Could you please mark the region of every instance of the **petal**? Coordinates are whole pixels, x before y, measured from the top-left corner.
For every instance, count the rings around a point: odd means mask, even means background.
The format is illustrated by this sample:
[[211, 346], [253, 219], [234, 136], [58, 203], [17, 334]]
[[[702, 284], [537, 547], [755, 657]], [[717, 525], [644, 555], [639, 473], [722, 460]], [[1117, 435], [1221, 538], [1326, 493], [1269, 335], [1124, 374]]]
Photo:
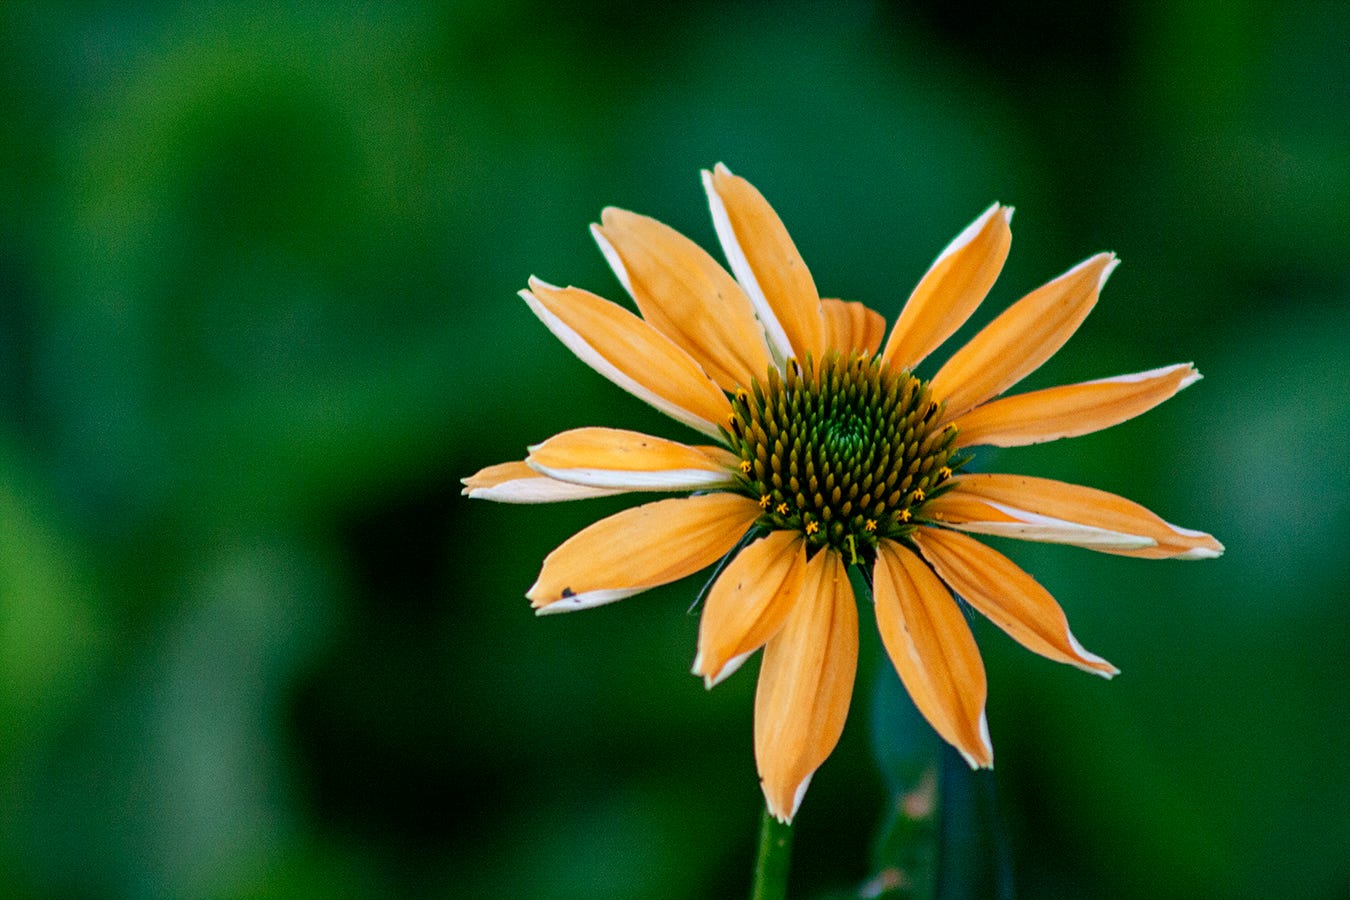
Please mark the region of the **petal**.
[[775, 531], [744, 548], [724, 570], [708, 595], [700, 622], [698, 651], [692, 672], [703, 677], [709, 689], [731, 674], [743, 659], [761, 647], [776, 634], [801, 592], [806, 565], [806, 544], [799, 532]]
[[896, 370], [911, 370], [961, 327], [983, 300], [999, 275], [1008, 255], [1011, 240], [1010, 225], [1013, 209], [995, 203], [965, 229], [943, 250], [913, 291], [893, 329], [883, 354], [883, 360]]
[[1000, 553], [974, 539], [962, 534], [933, 528], [920, 528], [913, 535], [913, 540], [941, 579], [969, 603], [1025, 647], [1050, 659], [1071, 664], [1090, 672], [1109, 678], [1119, 673], [1114, 666], [1083, 648], [1072, 634], [1063, 611], [1048, 592], [1029, 575]]
[[933, 571], [911, 551], [894, 541], [883, 540], [878, 543], [877, 563], [874, 570], [875, 615], [883, 644], [914, 703], [945, 741], [953, 745], [973, 768], [992, 767], [993, 755], [985, 713], [987, 686], [985, 672], [976, 642], [958, 605]]
[[[926, 504], [924, 512], [952, 527], [992, 534], [1002, 534], [1034, 540], [1058, 540], [1105, 552], [1136, 557], [1193, 559], [1218, 557], [1224, 546], [1208, 534], [1172, 525], [1138, 504], [1109, 492], [1049, 479], [1007, 474], [971, 474], [954, 477], [951, 490]], [[1056, 520], [1080, 529], [1082, 537], [1095, 529], [1109, 534], [1134, 535], [1141, 541], [1133, 546], [1077, 540], [1039, 536], [1028, 533], [1013, 533], [1011, 523], [1034, 523], [1041, 517]]]
[[557, 288], [532, 277], [529, 290], [520, 293], [535, 314], [580, 359], [620, 387], [681, 422], [714, 437], [719, 437], [718, 426], [725, 423], [732, 410], [729, 401], [692, 358], [646, 322], [611, 302], [578, 288]]
[[844, 355], [853, 350], [862, 355], [871, 356], [875, 354], [885, 333], [885, 320], [881, 315], [858, 302], [848, 302], [837, 299], [821, 299], [822, 309], [825, 318], [827, 347]]
[[602, 226], [592, 226], [592, 233], [615, 272], [636, 303], [645, 320], [687, 352], [721, 388], [729, 392], [750, 385], [752, 378], [763, 379], [771, 361], [760, 324], [756, 321], [753, 308], [738, 283], [706, 251], [680, 233], [651, 218], [609, 207], [602, 212]]
[[556, 480], [531, 469], [525, 462], [509, 462], [487, 467], [472, 475], [461, 480], [465, 487], [462, 493], [468, 497], [510, 503], [543, 503], [614, 495], [623, 491], [575, 484]]
[[1029, 392], [988, 402], [958, 417], [954, 422], [959, 430], [955, 445], [961, 447], [985, 444], [1006, 447], [1027, 445], [1095, 432], [1135, 417], [1161, 403], [1202, 377], [1191, 363], [1163, 367], [1148, 371]]
[[826, 348], [825, 323], [815, 283], [783, 224], [766, 200], [748, 181], [734, 175], [720, 162], [712, 172], [703, 171], [703, 180], [708, 196], [716, 230], [731, 269], [747, 294], [764, 327], [770, 349], [779, 361], [794, 357], [804, 359], [809, 352], [818, 361]]
[[739, 458], [725, 449], [714, 447], [694, 447], [636, 432], [609, 428], [590, 427], [566, 431], [530, 448], [526, 463], [535, 470], [564, 482], [630, 490], [691, 490], [732, 484]]
[[1090, 549], [1107, 550], [1125, 550], [1156, 546], [1156, 541], [1148, 536], [1110, 530], [1031, 512], [991, 500], [986, 500], [954, 488], [926, 504], [923, 511], [925, 517], [961, 531], [1036, 541], [1070, 544]]
[[757, 503], [737, 494], [717, 493], [656, 501], [609, 516], [580, 531], [547, 556], [538, 579], [526, 594], [540, 614], [575, 610], [611, 602], [687, 576], [715, 562], [732, 549], [761, 512]]
[[777, 634], [767, 642], [757, 686], [754, 729], [757, 766], [769, 811], [782, 822], [790, 822], [796, 812], [809, 780], [837, 744], [845, 722], [857, 666], [858, 650], [857, 608], [842, 560], [834, 550], [820, 550], [807, 564], [801, 591]]
[[1117, 263], [1114, 254], [1104, 253], [1092, 257], [1018, 301], [996, 318], [950, 358], [932, 380], [933, 399], [947, 402], [943, 421], [949, 421], [1012, 386], [1051, 357], [1076, 330], [1096, 302], [1101, 288]]

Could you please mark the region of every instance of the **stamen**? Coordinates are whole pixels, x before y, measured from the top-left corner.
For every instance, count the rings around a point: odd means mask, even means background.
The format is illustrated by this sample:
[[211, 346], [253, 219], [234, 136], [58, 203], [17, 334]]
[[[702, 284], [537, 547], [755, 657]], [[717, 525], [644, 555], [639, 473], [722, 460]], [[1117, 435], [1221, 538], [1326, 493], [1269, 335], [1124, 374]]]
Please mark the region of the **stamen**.
[[830, 352], [820, 362], [791, 360], [784, 373], [771, 366], [764, 381], [753, 380], [749, 390], [737, 390], [732, 401], [734, 422], [729, 430], [730, 445], [740, 458], [741, 489], [765, 511], [758, 521], [762, 528], [800, 531], [816, 546], [831, 546], [853, 562], [870, 557], [881, 538], [900, 538], [912, 531], [911, 521], [936, 488], [966, 461], [954, 458], [955, 425], [934, 426], [941, 418], [942, 404], [933, 400], [928, 385], [907, 372], [893, 372], [878, 357]]

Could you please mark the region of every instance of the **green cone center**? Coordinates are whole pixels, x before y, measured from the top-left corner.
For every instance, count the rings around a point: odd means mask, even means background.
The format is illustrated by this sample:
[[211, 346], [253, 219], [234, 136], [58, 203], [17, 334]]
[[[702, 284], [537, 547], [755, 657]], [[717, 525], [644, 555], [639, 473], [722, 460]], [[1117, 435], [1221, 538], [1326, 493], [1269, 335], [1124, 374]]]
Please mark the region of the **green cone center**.
[[954, 462], [956, 428], [951, 425], [937, 427], [942, 407], [932, 400], [928, 384], [906, 372], [894, 372], [876, 357], [830, 353], [819, 363], [789, 361], [786, 375], [771, 367], [765, 381], [735, 396], [728, 443], [741, 459], [739, 487], [765, 510], [758, 521], [763, 528], [799, 530], [813, 546], [831, 546], [852, 561], [869, 554], [881, 537], [900, 538], [914, 529], [913, 521], [964, 460]]

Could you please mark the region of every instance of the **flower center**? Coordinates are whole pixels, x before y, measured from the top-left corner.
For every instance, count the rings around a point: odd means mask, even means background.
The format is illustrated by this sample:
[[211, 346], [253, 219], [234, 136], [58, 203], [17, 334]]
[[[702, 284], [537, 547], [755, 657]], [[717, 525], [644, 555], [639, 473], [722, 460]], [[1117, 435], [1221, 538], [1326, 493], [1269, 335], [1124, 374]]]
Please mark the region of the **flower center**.
[[833, 547], [855, 563], [883, 537], [900, 538], [915, 529], [911, 521], [966, 459], [953, 461], [955, 426], [936, 427], [941, 406], [931, 400], [929, 386], [907, 372], [894, 372], [876, 357], [830, 353], [817, 366], [808, 358], [804, 367], [790, 359], [785, 376], [771, 366], [765, 383], [753, 382], [751, 391], [740, 391], [734, 399], [728, 443], [741, 459], [739, 488], [760, 502], [762, 528], [800, 530], [812, 545]]

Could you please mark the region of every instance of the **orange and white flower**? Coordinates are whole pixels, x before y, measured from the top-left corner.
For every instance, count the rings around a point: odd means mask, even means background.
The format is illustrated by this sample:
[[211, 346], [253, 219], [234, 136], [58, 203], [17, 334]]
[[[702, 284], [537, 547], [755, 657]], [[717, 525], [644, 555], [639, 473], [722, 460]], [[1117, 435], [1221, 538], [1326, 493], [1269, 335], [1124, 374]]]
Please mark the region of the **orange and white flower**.
[[1218, 556], [1223, 548], [1211, 535], [1173, 525], [1129, 500], [1098, 490], [1042, 478], [963, 472], [972, 445], [1019, 446], [1095, 432], [1141, 414], [1201, 378], [1191, 363], [1001, 397], [1062, 347], [1089, 313], [1117, 261], [1110, 252], [1094, 255], [1010, 306], [924, 381], [913, 370], [969, 319], [997, 279], [1009, 251], [1011, 208], [993, 204], [946, 247], [917, 285], [887, 338], [883, 317], [859, 303], [823, 299], [781, 221], [755, 187], [720, 165], [702, 177], [730, 273], [694, 242], [651, 218], [611, 208], [591, 230], [639, 315], [586, 291], [532, 280], [521, 296], [545, 325], [581, 359], [614, 383], [716, 443], [688, 444], [630, 431], [593, 427], [563, 432], [530, 448], [525, 460], [490, 466], [464, 481], [466, 495], [506, 502], [552, 502], [628, 492], [676, 493], [607, 517], [582, 530], [549, 554], [527, 596], [540, 614], [597, 607], [726, 561], [703, 607], [694, 671], [712, 688], [763, 647], [755, 707], [756, 760], [768, 808], [783, 822], [794, 817], [810, 779], [840, 739], [850, 700], [858, 655], [858, 611], [846, 570], [859, 566], [872, 584], [875, 619], [886, 650], [920, 712], [975, 768], [992, 766], [983, 663], [955, 594], [1033, 652], [1108, 678], [1118, 669], [1080, 645], [1053, 596], [1008, 558], [970, 536], [982, 534], [1063, 543], [1134, 557], [1192, 559]]

